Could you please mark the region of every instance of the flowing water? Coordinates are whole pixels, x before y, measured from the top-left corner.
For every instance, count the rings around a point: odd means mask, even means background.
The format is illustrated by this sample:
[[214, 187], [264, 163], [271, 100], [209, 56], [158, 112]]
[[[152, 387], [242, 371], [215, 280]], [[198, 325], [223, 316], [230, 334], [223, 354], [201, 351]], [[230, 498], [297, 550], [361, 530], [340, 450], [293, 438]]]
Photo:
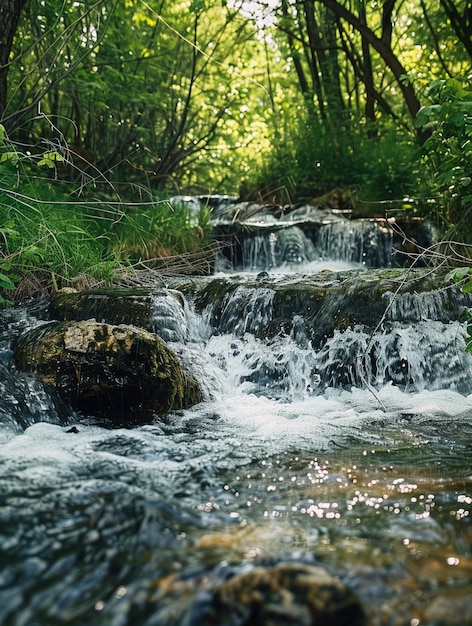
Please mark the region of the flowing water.
[[[228, 300], [217, 328], [212, 323], [211, 307], [197, 313], [190, 299], [172, 313], [175, 297], [155, 301], [156, 326], [204, 385], [205, 402], [134, 429], [108, 429], [89, 416], [76, 415], [30, 374], [19, 374], [12, 364], [11, 339], [43, 316], [42, 302], [2, 312], [0, 323], [0, 624], [5, 625], [206, 625], [194, 600], [206, 592], [204, 581], [275, 560], [320, 564], [347, 583], [364, 605], [369, 625], [472, 625], [472, 358], [464, 352], [464, 330], [459, 323], [439, 320], [434, 299], [411, 296], [401, 307], [412, 311], [410, 322], [394, 323], [394, 332], [376, 334], [376, 370], [359, 375], [355, 360], [372, 339], [356, 327], [337, 333], [318, 351], [295, 331], [270, 340], [260, 338], [257, 332], [271, 317], [271, 291], [265, 287], [247, 293], [243, 284]], [[294, 237], [290, 248], [293, 254], [282, 271], [327, 267], [328, 261], [303, 247], [303, 267]], [[386, 384], [378, 372], [389, 369], [393, 352], [411, 368], [409, 385]], [[280, 262], [273, 237], [260, 244], [264, 260], [259, 264], [253, 247], [248, 256], [253, 271]], [[173, 575], [180, 581], [194, 581], [192, 590], [163, 601], [165, 582]], [[345, 359], [353, 356], [350, 380], [336, 379], [336, 359]], [[354, 260], [336, 257], [332, 267], [348, 267]], [[236, 613], [231, 620], [212, 623], [246, 624]], [[399, 313], [391, 306], [390, 315], [395, 320]]]

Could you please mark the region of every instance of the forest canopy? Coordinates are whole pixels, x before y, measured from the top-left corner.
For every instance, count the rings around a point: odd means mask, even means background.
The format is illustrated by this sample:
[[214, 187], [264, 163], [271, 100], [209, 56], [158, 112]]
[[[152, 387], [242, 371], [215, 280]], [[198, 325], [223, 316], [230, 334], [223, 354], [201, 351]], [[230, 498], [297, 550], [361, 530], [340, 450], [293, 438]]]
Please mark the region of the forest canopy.
[[472, 239], [472, 9], [466, 0], [371, 0], [172, 0], [4, 0], [0, 5], [0, 217], [0, 307], [15, 286], [29, 282], [28, 294], [38, 291], [31, 279], [51, 288], [107, 280], [126, 265], [201, 253], [212, 243], [210, 208], [195, 216], [168, 198], [183, 195], [231, 194], [243, 200], [289, 207], [330, 197], [355, 216], [425, 218], [433, 220], [444, 238], [467, 243], [453, 258], [468, 264]]
[[420, 107], [432, 104], [429, 87], [434, 81], [454, 79], [467, 85], [472, 74], [472, 10], [466, 0], [360, 2], [356, 0], [232, 0], [227, 2], [151, 0], [84, 0], [71, 3], [36, 0], [7, 0], [0, 10], [0, 18], [6, 34], [0, 45], [0, 120], [11, 140], [27, 145], [53, 148], [94, 177], [164, 188], [238, 193], [242, 183], [247, 192], [267, 193], [283, 187], [287, 194], [317, 195], [337, 186], [351, 186], [367, 197], [398, 197], [418, 191], [420, 174], [411, 167], [411, 152], [428, 137], [428, 129], [414, 125]]

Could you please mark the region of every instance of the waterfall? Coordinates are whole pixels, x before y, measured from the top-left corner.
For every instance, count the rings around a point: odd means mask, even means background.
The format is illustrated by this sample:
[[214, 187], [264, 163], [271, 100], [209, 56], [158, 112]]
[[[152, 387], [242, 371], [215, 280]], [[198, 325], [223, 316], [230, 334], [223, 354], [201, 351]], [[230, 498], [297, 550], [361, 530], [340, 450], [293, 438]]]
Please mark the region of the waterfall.
[[151, 297], [151, 322], [152, 330], [161, 337], [164, 341], [185, 343], [188, 332], [187, 319], [185, 313], [185, 300], [177, 290], [163, 289], [157, 293], [153, 293]]
[[[356, 267], [367, 267], [371, 268], [390, 267], [392, 263], [392, 256], [398, 244], [391, 227], [382, 220], [366, 219], [353, 220], [341, 219], [317, 223], [311, 221], [294, 223], [287, 219], [277, 219], [264, 215], [258, 220], [246, 221], [239, 231], [233, 224], [225, 226], [233, 235], [228, 237], [232, 243], [227, 253], [233, 269], [248, 271], [274, 270], [316, 271], [323, 268], [309, 267], [314, 261], [322, 262], [325, 268], [340, 262]], [[222, 223], [217, 223], [219, 231], [223, 228]]]
[[330, 208], [322, 204], [307, 204], [298, 207], [242, 202], [232, 197], [208, 197], [207, 206], [211, 207], [214, 236], [224, 244], [223, 256], [218, 261], [221, 270], [253, 271], [272, 270], [311, 272], [328, 268], [334, 270], [358, 267], [379, 268], [394, 265], [410, 266], [414, 258], [420, 264], [419, 255], [438, 240], [438, 232], [432, 224], [420, 218], [405, 216], [390, 220], [378, 217], [352, 217], [352, 209]]
[[237, 336], [241, 336], [248, 332], [254, 334], [260, 329], [266, 327], [272, 317], [272, 302], [274, 293], [271, 289], [261, 288], [255, 290], [247, 288], [243, 286], [239, 286], [235, 291], [228, 294], [225, 298], [219, 324], [219, 328], [220, 332], [233, 333]]
[[448, 388], [466, 394], [471, 393], [472, 369], [472, 362], [465, 350], [464, 332], [457, 323], [444, 323], [429, 320], [407, 325], [396, 322], [382, 332], [368, 333], [362, 328], [351, 328], [343, 332], [336, 331], [334, 335], [316, 355], [315, 371], [318, 375], [319, 383], [318, 389], [322, 392], [328, 387], [341, 388], [362, 387], [366, 385], [379, 389], [386, 384], [393, 384], [408, 392], [417, 392], [426, 389], [432, 390]]
[[[388, 319], [416, 322], [423, 320], [434, 320], [449, 321], [450, 318], [448, 314], [450, 293], [447, 298], [445, 292], [439, 291], [423, 293], [407, 293], [394, 295], [390, 293], [385, 293], [384, 296], [388, 303], [388, 307], [386, 312]], [[467, 306], [468, 299], [460, 292], [454, 292], [454, 296], [456, 300], [456, 306]]]
[[[455, 288], [416, 291], [421, 284], [420, 277], [431, 275], [427, 270], [409, 274], [411, 282], [398, 282], [395, 272], [389, 280], [378, 270], [366, 270], [355, 273], [327, 273], [313, 283], [308, 279], [288, 281], [274, 279], [270, 286], [236, 278], [233, 282], [217, 281], [209, 291], [213, 296], [202, 312], [212, 330], [208, 337], [218, 336], [218, 341], [212, 340], [212, 353], [233, 376], [236, 385], [241, 384], [252, 393], [290, 401], [295, 397], [323, 394], [327, 388], [374, 387], [378, 389], [387, 384], [393, 384], [406, 391], [436, 390], [446, 387], [462, 393], [470, 393], [472, 386], [472, 359], [465, 351], [465, 329], [457, 320], [462, 309], [470, 303], [470, 298]], [[387, 287], [397, 285], [395, 293]]]
[[322, 259], [331, 259], [355, 262], [367, 267], [389, 267], [391, 263], [393, 236], [393, 229], [385, 227], [383, 222], [376, 220], [352, 220], [335, 222], [323, 225], [319, 229], [316, 244], [317, 252]]
[[242, 269], [249, 270], [267, 270], [292, 266], [299, 267], [314, 260], [316, 256], [314, 244], [299, 226], [289, 226], [284, 228], [276, 228], [254, 234], [250, 233], [244, 236], [241, 241], [242, 255]]

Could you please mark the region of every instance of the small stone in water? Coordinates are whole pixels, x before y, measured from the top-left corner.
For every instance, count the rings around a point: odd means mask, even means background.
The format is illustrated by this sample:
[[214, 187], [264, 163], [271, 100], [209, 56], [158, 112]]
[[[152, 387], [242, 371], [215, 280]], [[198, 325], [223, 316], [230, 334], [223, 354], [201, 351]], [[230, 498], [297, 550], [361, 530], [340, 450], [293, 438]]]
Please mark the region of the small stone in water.
[[[332, 575], [324, 568], [297, 562], [283, 562], [273, 565], [259, 565], [247, 570], [247, 565], [243, 568], [218, 568], [203, 575], [201, 570], [195, 579], [174, 577], [159, 586], [158, 603], [172, 613], [171, 606], [178, 613], [182, 611], [180, 623], [192, 626], [204, 624], [214, 626], [250, 626], [256, 624], [260, 626], [312, 626], [322, 624], [326, 626], [366, 626], [367, 618], [356, 596], [340, 579]], [[182, 606], [182, 598], [186, 599]]]

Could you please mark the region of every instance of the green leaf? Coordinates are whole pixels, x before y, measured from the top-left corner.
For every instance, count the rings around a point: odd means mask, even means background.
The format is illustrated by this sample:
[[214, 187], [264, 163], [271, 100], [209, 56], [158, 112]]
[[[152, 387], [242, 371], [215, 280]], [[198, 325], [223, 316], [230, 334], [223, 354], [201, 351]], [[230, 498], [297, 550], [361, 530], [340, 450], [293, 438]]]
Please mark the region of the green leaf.
[[439, 115], [438, 115], [441, 110], [441, 105], [431, 105], [429, 106], [424, 106], [420, 108], [417, 114], [415, 122], [415, 127], [420, 127], [424, 126], [429, 123], [433, 117], [438, 119]]
[[462, 111], [458, 111], [456, 110], [451, 116], [451, 121], [457, 130], [458, 129], [462, 128], [465, 124], [465, 117]]
[[4, 152], [0, 157], [0, 163], [9, 161], [14, 163], [18, 162], [19, 158], [18, 152], [14, 151]]
[[2, 273], [0, 273], [0, 288], [4, 289], [11, 290], [15, 288], [15, 286], [10, 277]]
[[12, 301], [5, 298], [0, 294], [0, 307], [9, 307], [13, 305], [13, 303]]
[[55, 161], [53, 162], [60, 162], [64, 161], [64, 159], [61, 154], [60, 154], [56, 151], [52, 151], [54, 152], [44, 153], [43, 155], [43, 159]]
[[64, 158], [58, 152], [54, 151], [52, 152], [44, 153], [41, 160], [37, 164], [39, 167], [44, 166], [51, 168], [55, 167], [57, 163], [64, 161]]
[[46, 166], [49, 168], [54, 168], [55, 166], [54, 162], [50, 160], [46, 159], [41, 159], [37, 164], [39, 167]]
[[467, 267], [462, 267], [464, 268], [457, 269], [452, 272], [453, 276], [452, 276], [455, 282], [459, 282], [468, 277], [471, 272], [471, 268]]

